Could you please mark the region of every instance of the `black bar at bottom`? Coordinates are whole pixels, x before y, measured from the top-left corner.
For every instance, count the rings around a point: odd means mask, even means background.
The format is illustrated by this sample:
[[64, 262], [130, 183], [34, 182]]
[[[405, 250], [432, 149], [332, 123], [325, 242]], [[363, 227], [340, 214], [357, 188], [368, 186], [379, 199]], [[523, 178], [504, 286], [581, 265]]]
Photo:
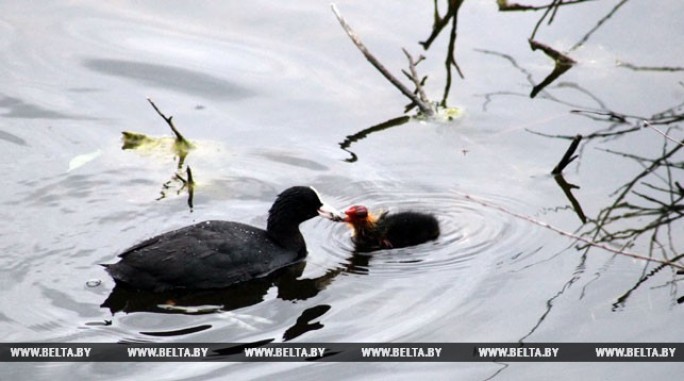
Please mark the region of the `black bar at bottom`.
[[343, 362], [559, 362], [684, 362], [684, 343], [464, 343], [274, 343], [266, 340], [255, 343], [37, 343], [0, 343], [0, 362], [197, 362], [208, 361], [241, 362], [287, 362], [310, 361]]

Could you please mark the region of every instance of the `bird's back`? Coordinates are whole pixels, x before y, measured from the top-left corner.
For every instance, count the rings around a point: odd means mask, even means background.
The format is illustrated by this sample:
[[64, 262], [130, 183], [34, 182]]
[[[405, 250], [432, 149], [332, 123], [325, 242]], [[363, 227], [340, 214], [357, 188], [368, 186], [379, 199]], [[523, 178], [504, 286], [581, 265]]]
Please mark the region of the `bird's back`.
[[385, 238], [394, 248], [412, 246], [436, 239], [440, 233], [439, 225], [437, 220], [433, 215], [416, 212], [409, 211], [405, 212], [384, 215], [378, 222], [380, 230], [384, 232]]
[[290, 264], [300, 261], [303, 256], [298, 252], [285, 249], [273, 241], [264, 230], [241, 223], [224, 221], [206, 221], [154, 237], [135, 245], [120, 255], [121, 259], [117, 264], [106, 265], [107, 270], [116, 281], [135, 288], [157, 291], [188, 288], [197, 289], [222, 288], [237, 283], [263, 277]]

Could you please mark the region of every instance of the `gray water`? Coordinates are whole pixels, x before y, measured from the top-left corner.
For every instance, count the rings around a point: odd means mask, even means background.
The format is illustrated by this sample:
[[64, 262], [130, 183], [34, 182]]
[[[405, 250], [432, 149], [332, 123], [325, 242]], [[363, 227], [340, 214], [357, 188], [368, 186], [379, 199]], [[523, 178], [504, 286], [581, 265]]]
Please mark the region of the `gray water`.
[[[681, 342], [684, 332], [677, 269], [591, 247], [534, 223], [538, 222], [614, 248], [666, 261], [682, 254], [682, 194], [684, 159], [681, 150], [684, 95], [684, 3], [674, 0], [585, 2], [561, 7], [540, 24], [534, 39], [567, 54], [578, 63], [530, 97], [554, 68], [554, 61], [539, 50], [531, 51], [528, 40], [544, 11], [500, 12], [493, 1], [469, 0], [459, 8], [455, 56], [464, 78], [444, 65], [449, 51], [451, 20], [426, 51], [421, 45], [431, 34], [435, 11], [431, 2], [340, 2], [336, 5], [372, 51], [399, 78], [407, 63], [401, 48], [426, 58], [416, 69], [429, 77], [424, 89], [432, 100], [443, 100], [448, 77], [452, 76], [446, 104], [463, 112], [455, 121], [408, 119], [402, 124], [382, 124], [403, 116], [407, 100], [367, 63], [339, 26], [327, 3], [133, 1], [105, 2], [6, 2], [0, 5], [0, 146], [4, 153], [0, 217], [0, 330], [4, 341], [69, 342], [248, 342], [266, 340], [301, 342]], [[279, 191], [296, 184], [314, 185], [328, 202], [340, 208], [363, 203], [373, 210], [421, 210], [437, 215], [443, 231], [438, 241], [411, 248], [355, 256], [347, 226], [317, 219], [301, 225], [310, 251], [301, 279], [323, 279], [312, 294], [290, 300], [269, 287], [250, 302], [221, 305], [212, 313], [115, 312], [101, 306], [115, 285], [98, 264], [115, 262], [116, 254], [144, 238], [206, 219], [234, 220], [264, 227], [266, 211]], [[35, 363], [2, 365], [1, 379], [162, 379], [345, 379], [417, 379], [674, 379], [682, 368], [674, 363], [516, 363], [438, 364], [262, 363], [178, 364]], [[159, 137], [173, 135], [146, 100], [149, 96], [194, 145], [179, 173], [191, 166], [195, 185], [192, 209], [186, 191], [174, 177], [179, 162], [167, 146], [122, 151], [121, 130]], [[579, 186], [568, 196], [551, 172], [576, 134], [584, 135], [577, 157], [563, 172], [565, 182]], [[292, 335], [298, 317], [313, 311], [317, 327]]]

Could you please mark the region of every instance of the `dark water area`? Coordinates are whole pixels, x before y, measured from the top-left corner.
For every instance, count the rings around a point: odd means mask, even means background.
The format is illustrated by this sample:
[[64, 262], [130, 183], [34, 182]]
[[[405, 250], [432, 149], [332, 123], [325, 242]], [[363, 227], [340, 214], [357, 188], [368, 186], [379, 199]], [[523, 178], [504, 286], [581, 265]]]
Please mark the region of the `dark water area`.
[[[5, 154], [0, 206], [0, 332], [5, 342], [421, 342], [681, 342], [684, 337], [680, 266], [684, 266], [684, 145], [684, 4], [680, 1], [582, 1], [548, 9], [536, 0], [528, 10], [501, 7], [505, 2], [476, 0], [459, 2], [387, 2], [337, 2], [337, 7], [375, 56], [409, 87], [401, 71], [409, 67], [401, 48], [426, 58], [417, 65], [427, 96], [459, 114], [451, 121], [443, 107], [435, 118], [414, 118], [415, 110], [404, 112], [408, 100], [366, 61], [340, 27], [327, 2], [108, 2], [6, 2], [0, 5], [0, 146]], [[435, 214], [443, 232], [438, 240], [414, 247], [355, 254], [346, 225], [316, 218], [301, 225], [310, 252], [305, 262], [272, 279], [227, 290], [190, 295], [132, 295], [117, 289], [99, 264], [115, 262], [117, 253], [150, 236], [208, 219], [233, 220], [265, 228], [267, 210], [280, 191], [297, 184], [315, 186], [327, 202], [339, 208], [361, 203], [373, 210], [415, 210]], [[361, 363], [130, 363], [29, 363], [1, 365], [0, 379], [120, 379], [209, 380], [238, 379], [382, 379], [465, 379], [675, 379], [682, 367], [675, 363]], [[148, 96], [194, 146], [181, 164], [173, 150], [173, 133], [147, 101]], [[160, 139], [136, 149], [121, 150], [121, 131], [131, 131]], [[583, 135], [574, 159], [558, 177], [550, 174], [577, 134]], [[190, 207], [186, 179], [189, 166], [195, 183]]]

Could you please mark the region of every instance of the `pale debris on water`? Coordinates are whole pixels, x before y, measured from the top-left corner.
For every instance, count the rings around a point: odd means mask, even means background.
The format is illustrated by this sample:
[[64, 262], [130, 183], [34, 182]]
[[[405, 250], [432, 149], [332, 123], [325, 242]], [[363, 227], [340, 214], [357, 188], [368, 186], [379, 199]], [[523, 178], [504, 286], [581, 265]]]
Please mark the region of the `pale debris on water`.
[[260, 316], [247, 314], [243, 314], [227, 311], [219, 315], [223, 318], [231, 321], [239, 327], [246, 330], [253, 331], [258, 331], [260, 330], [259, 326], [270, 325], [274, 323], [274, 321]]
[[89, 153], [76, 156], [69, 161], [67, 172], [71, 172], [71, 171], [81, 167], [91, 161], [97, 158], [102, 155], [102, 149], [97, 150]]
[[439, 107], [437, 116], [444, 118], [449, 121], [460, 118], [463, 114], [463, 109], [458, 107], [449, 107], [445, 108], [440, 108]]
[[215, 312], [220, 310], [224, 306], [218, 305], [212, 305], [190, 306], [181, 306], [170, 304], [160, 304], [156, 307], [169, 311], [176, 311], [188, 314], [199, 314], [210, 313]]
[[102, 280], [98, 279], [91, 279], [86, 282], [86, 286], [90, 288], [98, 287], [98, 286], [102, 284]]
[[426, 122], [449, 123], [462, 118], [464, 114], [464, 109], [459, 107], [448, 107], [436, 106], [436, 110], [435, 114], [431, 116], [427, 116], [420, 114], [415, 117], [417, 119]]

